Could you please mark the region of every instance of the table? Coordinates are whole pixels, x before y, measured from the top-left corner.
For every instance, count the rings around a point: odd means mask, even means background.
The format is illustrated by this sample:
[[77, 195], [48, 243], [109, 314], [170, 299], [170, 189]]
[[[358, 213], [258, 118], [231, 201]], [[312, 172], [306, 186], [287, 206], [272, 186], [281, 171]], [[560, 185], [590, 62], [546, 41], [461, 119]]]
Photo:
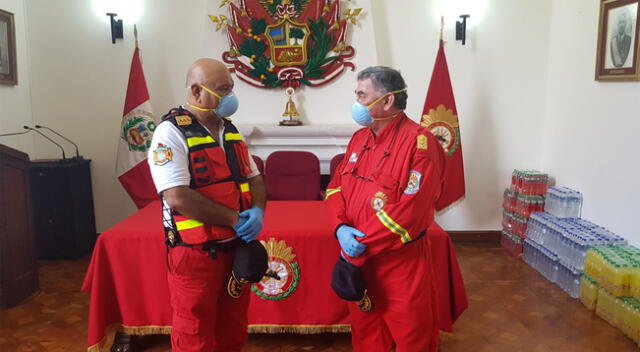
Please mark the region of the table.
[[[258, 239], [265, 242], [271, 256], [270, 269], [280, 269], [281, 280], [271, 279], [253, 287], [249, 310], [249, 332], [274, 333], [286, 332], [301, 333], [346, 332], [350, 330], [347, 305], [335, 295], [330, 286], [331, 272], [339, 250], [326, 216], [325, 205], [320, 201], [270, 201], [267, 206], [264, 227]], [[154, 202], [101, 234], [96, 243], [82, 289], [90, 293], [91, 302], [89, 316], [88, 341], [89, 351], [106, 351], [111, 346], [116, 332], [138, 335], [159, 334], [171, 334], [171, 312], [166, 275], [166, 254], [159, 202]], [[451, 331], [453, 322], [468, 306], [462, 278], [450, 238], [435, 222], [426, 235], [431, 246], [436, 282], [440, 330]]]

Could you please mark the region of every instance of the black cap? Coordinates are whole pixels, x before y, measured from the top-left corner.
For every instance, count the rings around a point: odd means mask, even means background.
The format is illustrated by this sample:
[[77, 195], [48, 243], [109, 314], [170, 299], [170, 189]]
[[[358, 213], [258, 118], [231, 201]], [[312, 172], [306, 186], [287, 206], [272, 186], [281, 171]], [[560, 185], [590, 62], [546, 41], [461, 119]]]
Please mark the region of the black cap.
[[251, 283], [259, 282], [261, 280], [268, 268], [268, 255], [265, 248], [260, 241], [252, 241], [248, 243], [241, 241], [241, 243], [236, 246], [233, 268], [235, 276], [241, 281], [245, 281]]
[[267, 271], [268, 267], [268, 255], [264, 246], [258, 241], [252, 241], [248, 243], [241, 241], [235, 248], [235, 254], [232, 274], [229, 280], [227, 287], [229, 295], [236, 298], [240, 296], [245, 284], [259, 282]]
[[344, 258], [340, 257], [336, 263], [333, 270], [331, 286], [338, 296], [343, 299], [349, 301], [360, 301], [365, 294], [366, 290], [364, 279], [360, 268], [346, 261]]
[[344, 258], [340, 257], [336, 263], [333, 270], [331, 286], [338, 296], [345, 300], [358, 302], [358, 306], [363, 312], [367, 313], [373, 310], [373, 304], [367, 292], [365, 281], [360, 268], [346, 261]]

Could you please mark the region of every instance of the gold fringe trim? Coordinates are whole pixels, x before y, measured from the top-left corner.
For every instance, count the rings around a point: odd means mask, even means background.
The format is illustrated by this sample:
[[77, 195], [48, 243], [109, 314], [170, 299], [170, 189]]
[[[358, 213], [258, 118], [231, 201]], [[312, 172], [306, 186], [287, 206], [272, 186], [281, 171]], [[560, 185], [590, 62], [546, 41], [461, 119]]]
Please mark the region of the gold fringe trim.
[[[255, 333], [269, 334], [284, 333], [309, 334], [332, 333], [347, 333], [351, 332], [351, 328], [350, 324], [318, 325], [293, 325], [271, 324], [253, 324], [248, 326], [248, 333]], [[171, 335], [171, 326], [127, 326], [117, 323], [107, 326], [103, 339], [96, 344], [88, 347], [86, 352], [109, 352], [114, 342], [116, 334], [120, 332], [132, 335], [139, 335], [139, 336], [160, 334], [167, 335]]]
[[436, 215], [441, 215], [448, 211], [459, 204], [463, 201], [465, 200], [466, 196], [466, 194], [465, 194], [457, 200], [452, 203], [448, 206], [444, 208], [439, 211], [436, 211]]
[[116, 323], [107, 326], [104, 337], [98, 343], [87, 348], [87, 352], [109, 352], [114, 342], [116, 334], [120, 332], [132, 335], [141, 335], [139, 336], [148, 335], [162, 334], [169, 335], [171, 332], [171, 326], [156, 326], [152, 325], [146, 326], [128, 326]]
[[251, 324], [249, 327], [249, 333], [257, 333], [268, 334], [285, 333], [308, 334], [333, 333], [348, 333], [352, 330], [350, 324], [319, 325], [293, 325], [271, 324]]
[[[350, 324], [321, 325], [290, 325], [268, 324], [254, 324], [249, 326], [248, 333], [270, 333], [268, 334], [283, 333], [313, 334], [326, 333], [351, 333], [351, 328]], [[109, 352], [117, 332], [122, 332], [133, 335], [153, 335], [157, 334], [170, 335], [171, 331], [171, 326], [149, 326], [133, 327], [125, 326], [116, 323], [107, 327], [107, 333], [103, 339], [98, 343], [92, 346], [88, 347], [87, 352]], [[441, 335], [449, 336], [453, 334], [440, 331]]]

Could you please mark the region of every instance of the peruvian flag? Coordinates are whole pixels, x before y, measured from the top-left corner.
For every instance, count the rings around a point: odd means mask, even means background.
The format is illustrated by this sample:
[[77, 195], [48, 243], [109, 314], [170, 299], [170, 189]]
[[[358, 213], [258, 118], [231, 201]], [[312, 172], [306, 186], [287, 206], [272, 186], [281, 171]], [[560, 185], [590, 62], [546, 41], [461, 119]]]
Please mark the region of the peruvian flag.
[[464, 199], [465, 193], [465, 186], [462, 149], [457, 111], [451, 83], [444, 50], [444, 43], [441, 39], [435, 63], [423, 110], [421, 125], [427, 127], [443, 146], [446, 158], [446, 164], [444, 186], [440, 197], [436, 203], [436, 210], [441, 213]]
[[116, 168], [117, 176], [122, 185], [139, 209], [145, 206], [158, 198], [146, 159], [148, 150], [151, 144], [151, 138], [156, 126], [156, 121], [151, 109], [147, 87], [137, 45], [133, 55], [120, 131]]

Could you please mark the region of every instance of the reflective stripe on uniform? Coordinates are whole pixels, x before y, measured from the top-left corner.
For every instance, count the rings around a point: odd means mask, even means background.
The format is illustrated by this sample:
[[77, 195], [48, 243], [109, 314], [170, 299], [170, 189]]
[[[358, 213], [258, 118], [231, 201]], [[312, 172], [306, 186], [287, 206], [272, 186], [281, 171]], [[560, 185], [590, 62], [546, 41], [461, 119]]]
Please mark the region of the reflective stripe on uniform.
[[215, 143], [215, 141], [213, 137], [209, 136], [204, 136], [206, 137], [191, 137], [187, 138], [187, 143], [189, 148], [204, 144], [210, 144]]
[[201, 222], [196, 220], [190, 219], [188, 220], [180, 221], [176, 221], [176, 227], [178, 231], [186, 230], [202, 226], [205, 225]]
[[328, 189], [330, 188], [326, 189], [325, 201], [328, 197], [336, 193], [341, 192], [341, 187], [337, 187], [339, 188]]
[[250, 188], [248, 183], [242, 183], [241, 182], [240, 187], [241, 192], [247, 192], [251, 189]]
[[384, 210], [380, 210], [376, 212], [376, 215], [383, 225], [391, 231], [396, 234], [400, 236], [401, 241], [406, 244], [412, 240], [407, 230], [394, 221]]
[[234, 133], [228, 132], [230, 133], [225, 133], [225, 140], [227, 141], [236, 140], [241, 141], [242, 139], [240, 133]]

